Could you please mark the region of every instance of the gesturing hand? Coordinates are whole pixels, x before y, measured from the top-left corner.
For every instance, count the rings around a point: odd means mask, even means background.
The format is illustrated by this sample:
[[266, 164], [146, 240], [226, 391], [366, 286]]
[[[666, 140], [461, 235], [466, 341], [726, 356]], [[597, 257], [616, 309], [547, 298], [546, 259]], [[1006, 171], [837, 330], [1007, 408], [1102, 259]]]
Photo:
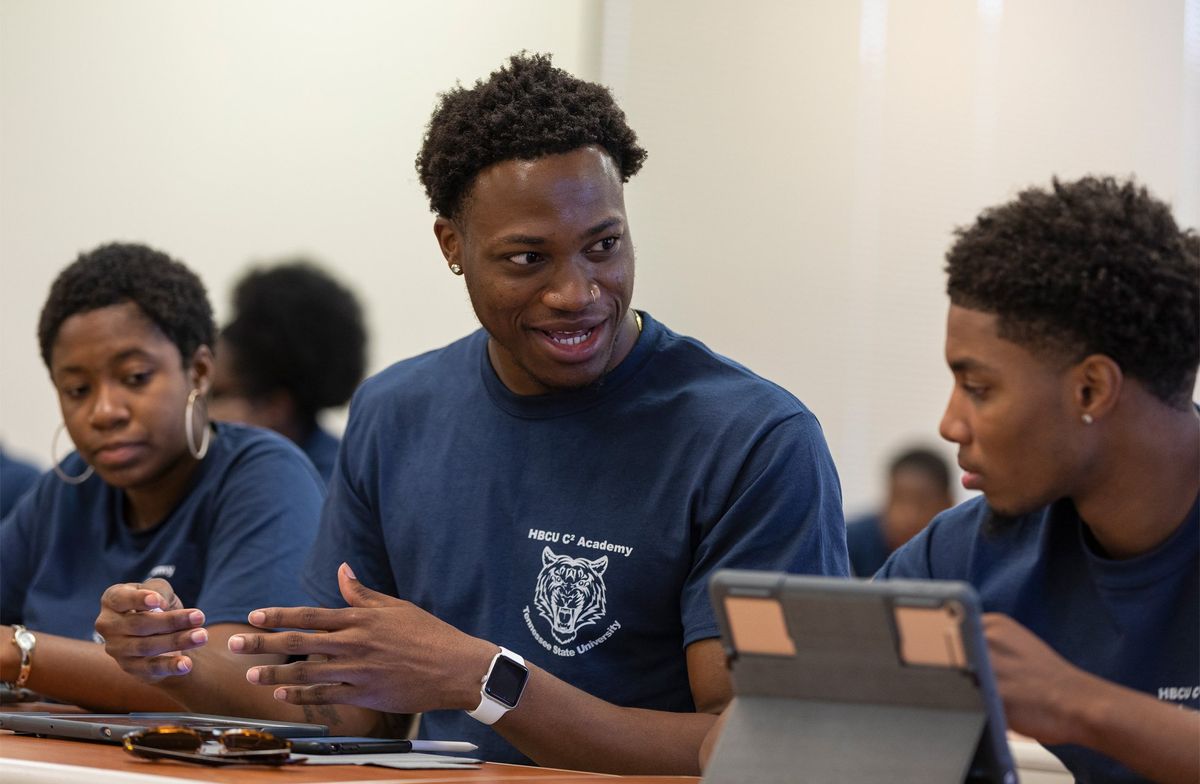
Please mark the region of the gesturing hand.
[[167, 677], [183, 675], [191, 671], [193, 663], [182, 651], [200, 647], [208, 641], [208, 632], [203, 627], [204, 615], [199, 609], [185, 609], [167, 581], [155, 578], [143, 583], [127, 583], [110, 586], [101, 597], [101, 610], [95, 622], [95, 629], [104, 638], [106, 651], [127, 673], [147, 683], [154, 683]]
[[307, 607], [262, 609], [249, 613], [249, 624], [261, 628], [309, 629], [325, 633], [311, 634], [296, 631], [235, 635], [228, 640], [231, 652], [245, 654], [272, 653], [323, 657], [285, 665], [257, 666], [246, 671], [250, 683], [277, 686], [274, 698], [295, 704], [351, 704], [391, 713], [410, 713], [441, 709], [474, 709], [479, 703], [480, 681], [498, 647], [465, 634], [409, 602], [370, 590], [359, 582], [348, 565], [343, 563], [338, 572], [339, 589], [349, 608], [327, 609]]
[[1068, 662], [1025, 627], [1006, 615], [991, 613], [983, 615], [983, 625], [991, 662], [1010, 728], [1048, 745], [1076, 742], [1079, 724], [1075, 717], [1085, 696], [1095, 692], [1098, 679]]

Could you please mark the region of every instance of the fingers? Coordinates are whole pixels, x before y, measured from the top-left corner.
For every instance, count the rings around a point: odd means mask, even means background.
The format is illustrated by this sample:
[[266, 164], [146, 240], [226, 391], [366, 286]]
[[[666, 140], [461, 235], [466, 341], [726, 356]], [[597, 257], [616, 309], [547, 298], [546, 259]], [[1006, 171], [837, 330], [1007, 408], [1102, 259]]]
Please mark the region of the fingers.
[[118, 660], [156, 657], [166, 653], [172, 653], [197, 648], [207, 643], [209, 634], [206, 629], [196, 628], [174, 633], [149, 636], [118, 636], [111, 638], [106, 637], [106, 649], [109, 654]]
[[297, 705], [318, 704], [357, 704], [358, 691], [353, 685], [340, 684], [320, 684], [308, 686], [299, 686], [281, 687], [274, 690], [273, 697], [277, 700]]
[[267, 665], [249, 668], [246, 673], [247, 682], [258, 685], [303, 685], [344, 683], [352, 679], [355, 672], [355, 665], [323, 661], [302, 661], [283, 665]]
[[148, 682], [154, 682], [167, 677], [185, 675], [192, 671], [193, 660], [180, 652], [204, 645], [208, 640], [208, 631], [202, 628], [193, 628], [175, 633], [141, 637], [114, 635], [105, 639], [105, 650], [126, 673]]
[[1002, 613], [992, 612], [982, 614], [981, 618], [983, 629], [989, 629], [998, 628], [1014, 623], [1010, 617]]
[[199, 609], [185, 609], [168, 581], [153, 578], [145, 583], [127, 583], [110, 586], [101, 597], [101, 610], [95, 622], [95, 629], [103, 638], [106, 651], [124, 671], [143, 680], [153, 682], [166, 677], [186, 674], [193, 668], [192, 659], [181, 652], [206, 645], [209, 633], [203, 627], [205, 615]]
[[248, 621], [252, 626], [268, 629], [286, 628], [325, 631], [336, 631], [346, 628], [355, 622], [357, 615], [352, 609], [330, 609], [310, 607], [294, 607], [290, 608], [266, 608], [253, 611], [248, 616]]
[[189, 656], [175, 654], [150, 657], [128, 661], [128, 666], [123, 665], [123, 669], [128, 673], [149, 682], [157, 681], [169, 677], [174, 677], [188, 674], [193, 669], [193, 661]]
[[[101, 598], [101, 606], [114, 612], [123, 613], [156, 609], [162, 610], [181, 609], [182, 605], [166, 581], [155, 579], [145, 584], [129, 583], [113, 585], [106, 589]], [[152, 583], [158, 586], [157, 590], [153, 587], [149, 587]]]
[[334, 654], [343, 646], [331, 635], [291, 631], [265, 634], [237, 634], [229, 637], [227, 645], [230, 651], [236, 654], [254, 655], [265, 654], [281, 654], [289, 656], [302, 656], [314, 654]]
[[1029, 649], [1030, 646], [1039, 647], [1043, 645], [1031, 632], [1010, 617], [999, 613], [990, 613], [984, 615], [982, 619], [984, 638], [993, 657]]
[[183, 609], [182, 601], [178, 598], [169, 582], [161, 578], [152, 578], [141, 584], [142, 588], [155, 592], [162, 597], [161, 603], [157, 605], [157, 609], [168, 610]]
[[342, 563], [338, 571], [338, 584], [342, 596], [351, 607], [376, 607], [395, 603], [397, 600], [384, 594], [371, 590], [358, 581], [355, 574], [348, 563]]
[[202, 611], [195, 609], [184, 609], [167, 612], [135, 612], [122, 614], [110, 613], [102, 613], [97, 619], [95, 626], [97, 631], [106, 639], [124, 636], [149, 637], [187, 630], [202, 626], [206, 620]]

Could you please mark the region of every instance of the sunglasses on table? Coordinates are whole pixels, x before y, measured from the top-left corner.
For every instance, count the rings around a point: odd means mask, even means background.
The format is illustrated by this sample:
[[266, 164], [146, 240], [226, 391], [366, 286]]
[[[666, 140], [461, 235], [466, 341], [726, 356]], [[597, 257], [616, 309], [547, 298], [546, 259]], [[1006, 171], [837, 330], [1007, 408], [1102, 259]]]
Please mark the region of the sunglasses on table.
[[260, 730], [239, 728], [222, 730], [216, 729], [201, 730], [178, 726], [159, 726], [135, 731], [123, 736], [123, 746], [128, 753], [147, 759], [169, 759], [214, 766], [255, 764], [272, 765], [292, 764], [304, 760], [291, 758], [291, 742]]

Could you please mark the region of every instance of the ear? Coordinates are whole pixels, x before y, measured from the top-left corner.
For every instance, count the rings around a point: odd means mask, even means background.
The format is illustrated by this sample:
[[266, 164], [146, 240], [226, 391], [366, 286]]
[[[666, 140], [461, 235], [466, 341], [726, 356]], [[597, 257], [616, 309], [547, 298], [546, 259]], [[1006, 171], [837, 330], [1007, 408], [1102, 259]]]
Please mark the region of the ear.
[[554, 562], [558, 557], [547, 545], [544, 549], [542, 554], [543, 566], [548, 566]]
[[1120, 367], [1112, 358], [1102, 354], [1093, 354], [1086, 357], [1072, 368], [1073, 391], [1074, 403], [1077, 407], [1079, 416], [1089, 415], [1093, 421], [1098, 421], [1112, 411], [1120, 397], [1123, 386], [1123, 373]]
[[452, 219], [439, 215], [435, 220], [433, 228], [442, 253], [448, 265], [456, 263], [462, 266], [463, 248], [463, 234], [458, 224]]
[[608, 556], [604, 556], [599, 559], [595, 560], [589, 562], [596, 572], [598, 576], [602, 576], [606, 570], [608, 563]]
[[211, 388], [214, 363], [214, 356], [212, 350], [206, 345], [201, 345], [194, 352], [186, 369], [191, 388], [199, 389], [201, 396], [207, 396]]

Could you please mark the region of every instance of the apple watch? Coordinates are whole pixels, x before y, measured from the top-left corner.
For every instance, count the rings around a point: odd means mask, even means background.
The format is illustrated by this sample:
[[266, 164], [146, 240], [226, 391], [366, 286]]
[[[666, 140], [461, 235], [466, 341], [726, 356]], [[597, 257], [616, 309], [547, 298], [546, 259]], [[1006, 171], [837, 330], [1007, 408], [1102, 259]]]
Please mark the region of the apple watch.
[[12, 643], [19, 649], [21, 656], [19, 673], [12, 685], [16, 688], [23, 688], [28, 681], [32, 668], [32, 655], [36, 645], [36, 636], [23, 625], [15, 624], [12, 626], [13, 632]]
[[493, 657], [487, 672], [481, 682], [481, 701], [477, 708], [468, 712], [469, 716], [487, 725], [493, 724], [509, 711], [517, 706], [529, 677], [529, 669], [520, 655], [501, 647], [499, 652]]

